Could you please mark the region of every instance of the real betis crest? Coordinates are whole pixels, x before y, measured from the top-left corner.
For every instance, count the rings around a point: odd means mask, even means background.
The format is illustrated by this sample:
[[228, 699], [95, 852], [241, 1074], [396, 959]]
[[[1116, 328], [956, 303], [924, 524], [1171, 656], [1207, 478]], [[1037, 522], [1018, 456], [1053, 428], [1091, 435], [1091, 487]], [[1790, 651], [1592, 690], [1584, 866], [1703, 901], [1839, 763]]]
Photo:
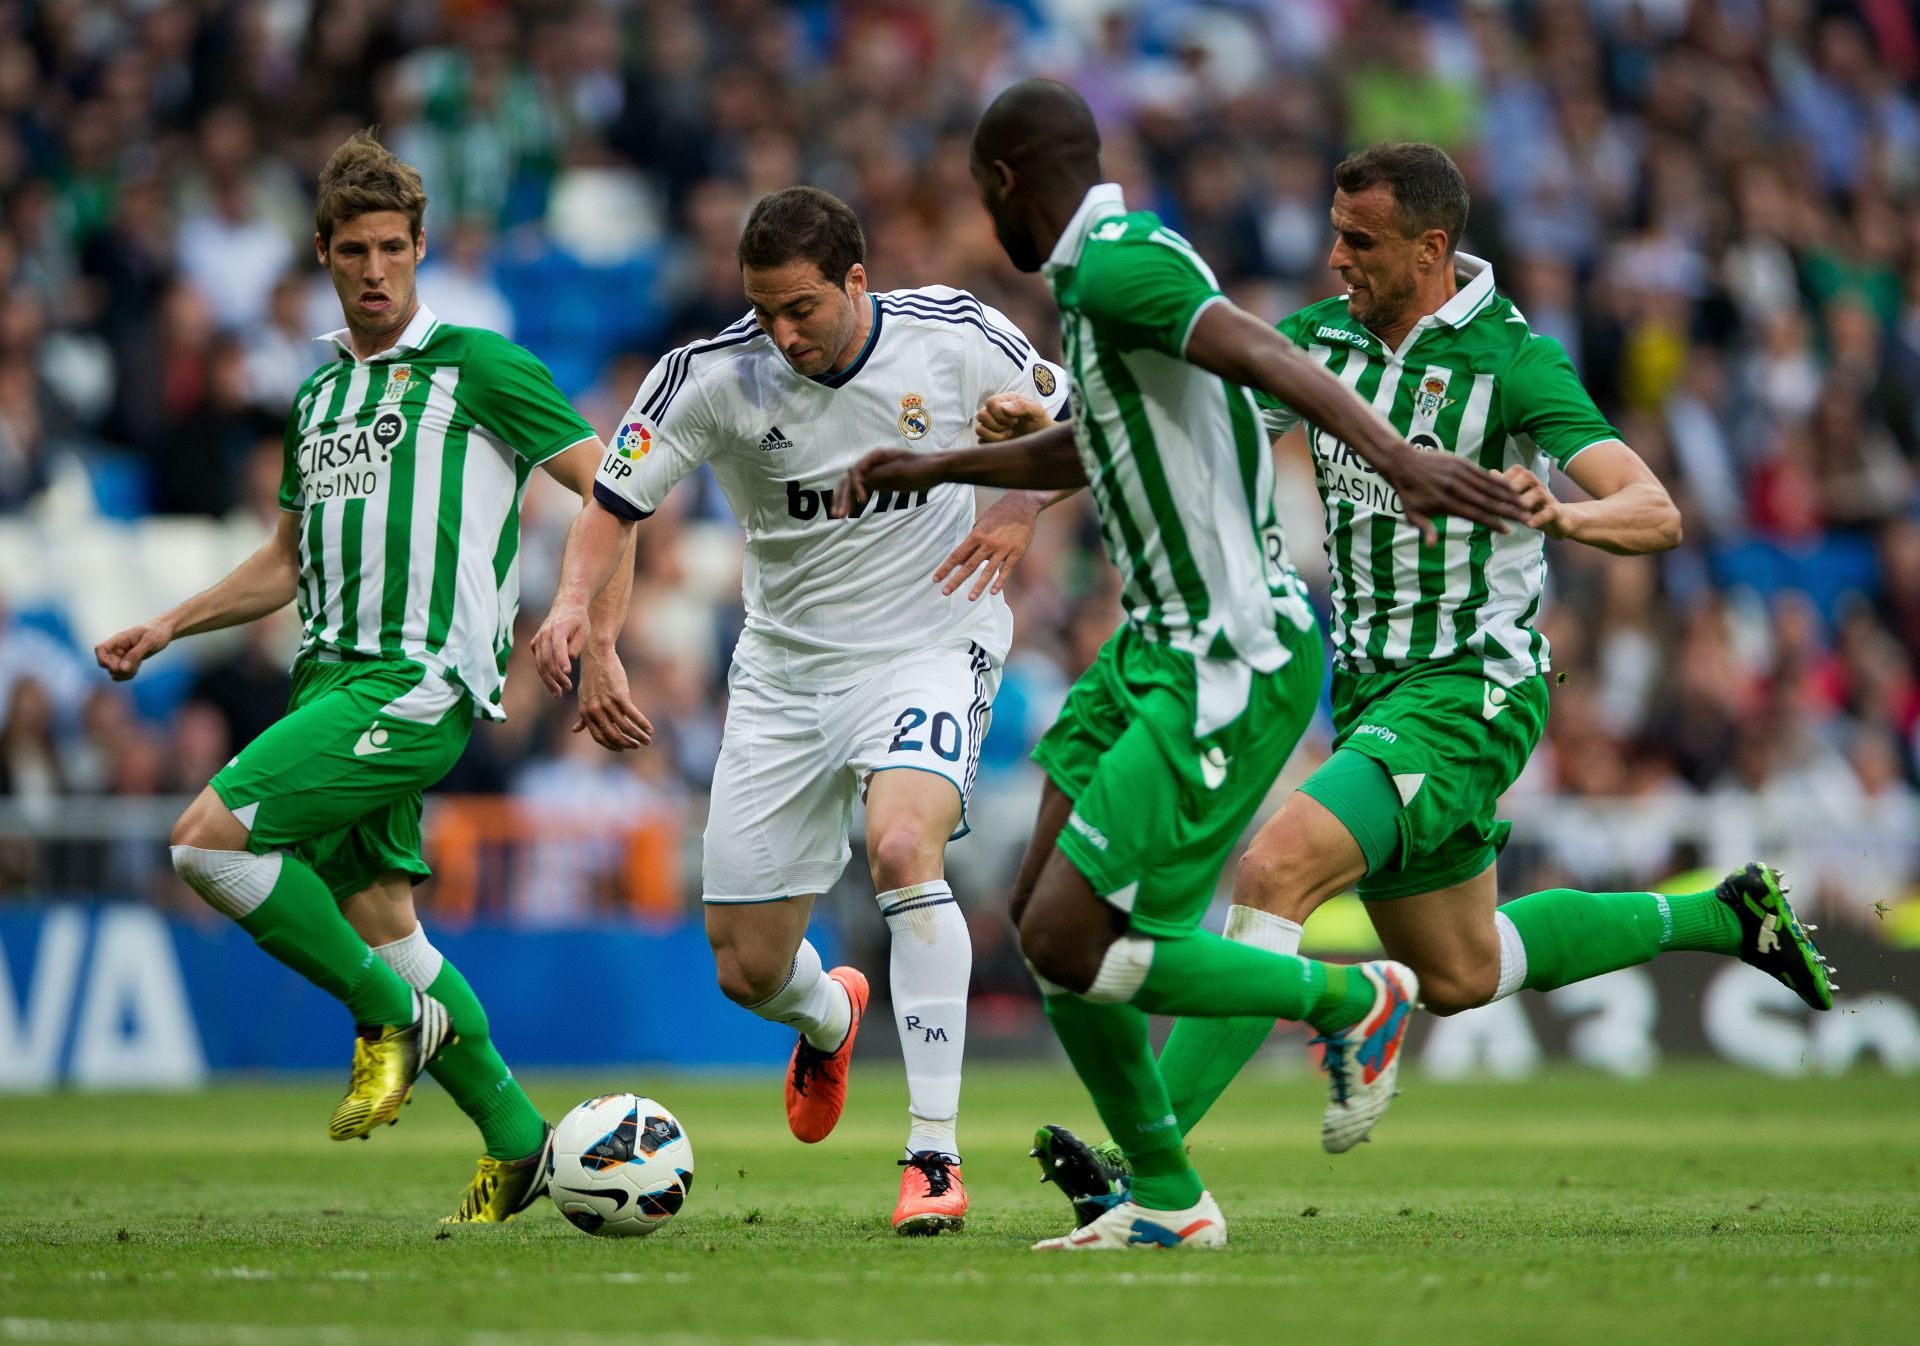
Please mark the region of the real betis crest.
[[395, 364], [388, 366], [386, 383], [380, 399], [381, 402], [395, 402], [403, 400], [413, 382], [410, 364]]

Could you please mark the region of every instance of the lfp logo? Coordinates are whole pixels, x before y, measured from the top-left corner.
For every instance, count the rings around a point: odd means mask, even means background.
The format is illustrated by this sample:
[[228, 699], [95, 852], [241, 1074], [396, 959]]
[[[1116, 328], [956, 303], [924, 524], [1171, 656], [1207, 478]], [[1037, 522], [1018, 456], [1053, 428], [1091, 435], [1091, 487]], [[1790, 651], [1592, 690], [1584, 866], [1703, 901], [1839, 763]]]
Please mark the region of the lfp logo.
[[643, 458], [651, 451], [652, 438], [649, 430], [641, 423], [636, 421], [623, 425], [615, 438], [614, 445], [615, 452], [623, 459], [636, 460]]

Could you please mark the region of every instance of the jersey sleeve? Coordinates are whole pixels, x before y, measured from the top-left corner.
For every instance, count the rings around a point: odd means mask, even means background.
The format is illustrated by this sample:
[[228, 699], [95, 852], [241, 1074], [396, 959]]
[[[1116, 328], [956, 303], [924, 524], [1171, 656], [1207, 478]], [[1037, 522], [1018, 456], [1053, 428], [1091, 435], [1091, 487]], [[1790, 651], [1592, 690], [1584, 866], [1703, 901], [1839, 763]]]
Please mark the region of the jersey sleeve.
[[[1264, 390], [1255, 389], [1254, 396], [1270, 439], [1278, 439], [1293, 429], [1302, 419], [1299, 413]], [[1305, 345], [1300, 339], [1300, 324], [1296, 313], [1281, 320], [1277, 327], [1280, 334], [1297, 345]]]
[[[982, 305], [983, 317], [991, 335], [1002, 339], [989, 343], [997, 348], [980, 350], [980, 401], [997, 394], [1018, 394], [1041, 402], [1054, 420], [1063, 420], [1067, 414], [1069, 392], [1067, 373], [1062, 367], [1040, 357], [1031, 342], [1006, 316], [992, 306]], [[1009, 348], [1015, 353], [1010, 360], [1005, 353]]]
[[1522, 345], [1499, 382], [1505, 421], [1514, 433], [1526, 435], [1562, 469], [1580, 451], [1596, 443], [1622, 438], [1619, 433], [1600, 413], [1578, 377], [1562, 345], [1552, 337], [1533, 335]]
[[661, 359], [651, 371], [626, 411], [596, 474], [593, 498], [607, 510], [626, 520], [644, 519], [657, 510], [674, 484], [714, 455], [721, 439], [705, 393], [690, 363], [691, 357], [684, 348]]
[[592, 426], [585, 421], [561, 393], [544, 363], [524, 348], [491, 332], [477, 334], [459, 380], [457, 397], [484, 429], [510, 447], [517, 456], [535, 465], [584, 440], [598, 438]]
[[1173, 235], [1161, 242], [1162, 229], [1148, 234], [1133, 233], [1116, 240], [1102, 241], [1097, 230], [1079, 269], [1078, 309], [1098, 328], [1102, 337], [1124, 348], [1144, 348], [1182, 359], [1195, 322], [1205, 308], [1226, 298], [1196, 255]]

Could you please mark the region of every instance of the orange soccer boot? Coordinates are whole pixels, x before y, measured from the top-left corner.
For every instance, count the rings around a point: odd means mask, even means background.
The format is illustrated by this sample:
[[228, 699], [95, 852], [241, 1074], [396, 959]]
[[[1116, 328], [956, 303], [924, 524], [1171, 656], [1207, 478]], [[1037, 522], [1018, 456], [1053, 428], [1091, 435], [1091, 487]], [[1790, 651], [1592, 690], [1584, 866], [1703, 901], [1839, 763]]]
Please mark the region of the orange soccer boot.
[[960, 1164], [938, 1151], [920, 1151], [899, 1162], [904, 1169], [899, 1199], [892, 1220], [894, 1231], [902, 1236], [938, 1234], [962, 1229], [968, 1205]]
[[792, 1054], [785, 1089], [786, 1110], [791, 1132], [801, 1141], [813, 1144], [826, 1138], [834, 1129], [844, 1108], [851, 1053], [870, 994], [867, 979], [859, 970], [848, 965], [831, 969], [826, 975], [840, 984], [847, 993], [851, 1008], [851, 1022], [844, 1040], [833, 1052], [825, 1052], [811, 1045], [802, 1034]]

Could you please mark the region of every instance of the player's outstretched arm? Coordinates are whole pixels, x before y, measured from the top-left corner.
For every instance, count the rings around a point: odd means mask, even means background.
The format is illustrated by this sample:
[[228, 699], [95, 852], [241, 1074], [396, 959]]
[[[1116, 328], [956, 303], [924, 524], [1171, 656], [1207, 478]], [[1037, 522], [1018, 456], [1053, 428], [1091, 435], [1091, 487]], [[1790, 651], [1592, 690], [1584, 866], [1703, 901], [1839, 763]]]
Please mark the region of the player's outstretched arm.
[[588, 500], [571, 526], [563, 551], [559, 581], [549, 614], [533, 639], [533, 656], [542, 681], [556, 698], [572, 688], [571, 664], [587, 644], [590, 628], [589, 603], [605, 589], [620, 557], [629, 554], [633, 522], [616, 516], [595, 500]]
[[1430, 515], [1456, 515], [1505, 531], [1503, 520], [1524, 518], [1517, 490], [1501, 476], [1449, 454], [1420, 452], [1404, 442], [1387, 421], [1310, 356], [1264, 322], [1229, 302], [1216, 301], [1199, 314], [1184, 353], [1190, 362], [1239, 384], [1264, 391], [1353, 448], [1399, 492], [1405, 514], [1429, 545], [1437, 539]]
[[117, 682], [135, 677], [144, 661], [179, 637], [244, 624], [270, 614], [294, 600], [298, 586], [301, 515], [283, 511], [274, 536], [218, 583], [154, 618], [109, 637], [95, 646], [96, 660]]
[[[651, 725], [632, 700], [629, 678], [618, 654], [618, 641], [629, 612], [637, 529], [628, 528], [609, 579], [593, 594], [587, 605], [589, 632], [580, 653], [579, 713], [572, 732], [586, 731], [601, 746], [616, 752], [642, 747], [651, 742]], [[545, 463], [552, 476], [581, 496], [584, 508], [591, 508], [595, 473], [606, 448], [595, 438], [574, 445]]]
[[1677, 546], [1683, 537], [1680, 511], [1649, 466], [1629, 446], [1618, 440], [1608, 440], [1582, 449], [1566, 464], [1565, 473], [1591, 498], [1584, 501], [1560, 501], [1534, 473], [1519, 465], [1509, 467], [1504, 475], [1515, 486], [1527, 513], [1522, 522], [1555, 538], [1566, 538], [1619, 555], [1651, 554]]
[[1086, 485], [1087, 479], [1074, 442], [1072, 425], [1059, 424], [1045, 431], [1010, 442], [961, 448], [934, 454], [919, 454], [903, 449], [878, 449], [857, 462], [836, 487], [831, 512], [834, 518], [846, 518], [858, 513], [876, 490], [924, 490], [948, 482], [1021, 489], [1052, 491]]

